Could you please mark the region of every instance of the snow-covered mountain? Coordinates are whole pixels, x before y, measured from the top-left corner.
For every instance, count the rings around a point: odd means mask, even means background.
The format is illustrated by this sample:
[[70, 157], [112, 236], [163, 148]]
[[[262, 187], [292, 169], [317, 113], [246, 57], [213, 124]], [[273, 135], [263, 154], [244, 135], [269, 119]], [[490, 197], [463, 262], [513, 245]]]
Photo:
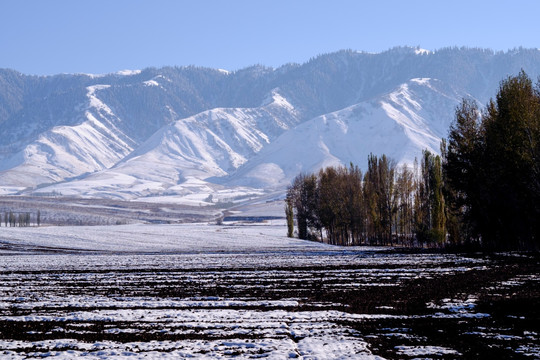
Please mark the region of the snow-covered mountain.
[[422, 78], [411, 80], [399, 86], [390, 92], [331, 113], [320, 116], [305, 122], [283, 135], [260, 152], [238, 171], [224, 182], [229, 185], [240, 185], [265, 188], [285, 186], [300, 172], [311, 173], [328, 166], [355, 164], [363, 169], [367, 168], [367, 157], [369, 153], [386, 155], [394, 159], [400, 164], [412, 164], [424, 148], [438, 154], [441, 138], [445, 136], [453, 117], [453, 112], [464, 94], [437, 80]]
[[58, 125], [46, 130], [14, 154], [6, 158], [0, 165], [0, 184], [22, 187], [35, 186], [40, 184], [53, 183], [84, 174], [93, 172], [111, 167], [133, 151], [136, 142], [117, 126], [121, 121], [105, 103], [98, 99], [96, 92], [110, 86], [108, 85], [87, 86], [87, 101], [84, 107], [82, 118], [75, 125]]
[[315, 171], [321, 167], [352, 162], [364, 168], [369, 153], [389, 155], [401, 163], [409, 163], [426, 148], [438, 153], [440, 137], [445, 137], [456, 106], [463, 97], [471, 97], [484, 104], [495, 94], [499, 81], [524, 69], [533, 79], [540, 75], [540, 50], [519, 49], [497, 53], [482, 49], [450, 48], [431, 52], [416, 48], [395, 48], [379, 54], [345, 51], [319, 56], [304, 64], [288, 64], [276, 69], [256, 66], [233, 72], [195, 67], [153, 68], [102, 75], [64, 75], [41, 77], [23, 75], [11, 70], [0, 70], [0, 193], [56, 191], [66, 195], [148, 199], [152, 201], [225, 201], [270, 189], [282, 189], [301, 171]]
[[278, 136], [291, 128], [299, 122], [297, 110], [274, 90], [269, 98], [258, 108], [219, 108], [205, 111], [194, 116], [176, 121], [160, 129], [138, 148], [112, 168], [89, 175], [79, 180], [68, 182], [51, 187], [54, 191], [69, 195], [102, 196], [119, 196], [128, 199], [159, 194], [176, 195], [185, 195], [202, 192], [211, 193], [217, 188], [200, 181], [211, 177], [221, 177], [233, 173], [261, 150], [273, 142]]

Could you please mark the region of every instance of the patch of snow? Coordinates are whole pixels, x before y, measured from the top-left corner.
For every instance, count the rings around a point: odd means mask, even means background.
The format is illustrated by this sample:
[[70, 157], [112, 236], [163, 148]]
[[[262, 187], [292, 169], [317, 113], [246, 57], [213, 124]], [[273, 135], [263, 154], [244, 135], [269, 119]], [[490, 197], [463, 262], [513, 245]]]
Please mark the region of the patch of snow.
[[267, 106], [269, 105], [278, 106], [287, 110], [293, 112], [295, 111], [294, 106], [284, 97], [279, 93], [279, 89], [277, 88], [272, 90], [264, 100], [262, 103], [262, 106]]
[[414, 78], [410, 80], [412, 82], [421, 85], [425, 85], [429, 86], [432, 79], [430, 78]]
[[106, 74], [96, 74], [84, 73], [80, 73], [80, 75], [86, 76], [92, 78], [92, 79], [101, 78], [106, 76]]
[[[113, 74], [113, 75], [124, 76], [129, 76], [141, 74], [142, 70], [129, 70], [125, 69], [127, 70], [121, 70], [111, 74]], [[83, 75], [91, 78], [94, 79], [102, 78], [107, 76], [110, 75], [111, 73], [94, 74], [90, 73], [80, 73], [78, 74]]]
[[441, 356], [446, 355], [450, 355], [463, 356], [458, 351], [444, 347], [438, 346], [408, 346], [403, 345], [394, 347], [399, 355], [403, 355], [411, 357], [425, 356], [434, 355]]
[[0, 195], [3, 196], [10, 195], [14, 195], [21, 191], [25, 189], [25, 187], [11, 186], [0, 186]]
[[153, 80], [147, 80], [149, 81], [145, 81], [142, 83], [146, 86], [159, 86], [159, 83], [157, 81]]
[[456, 313], [465, 314], [472, 313], [476, 305], [477, 298], [473, 297], [469, 297], [468, 299], [462, 300], [442, 299], [440, 305], [432, 303], [427, 303], [427, 308], [436, 309], [442, 309], [447, 310], [451, 313]]
[[420, 48], [416, 48], [415, 50], [415, 54], [420, 55], [427, 55], [432, 54], [432, 51]]
[[526, 345], [521, 345], [515, 349], [516, 354], [517, 353], [533, 359], [535, 358], [538, 359], [540, 358], [540, 345], [536, 344], [528, 344]]
[[124, 76], [128, 76], [137, 75], [141, 73], [143, 71], [139, 70], [122, 70], [115, 73], [117, 75]]

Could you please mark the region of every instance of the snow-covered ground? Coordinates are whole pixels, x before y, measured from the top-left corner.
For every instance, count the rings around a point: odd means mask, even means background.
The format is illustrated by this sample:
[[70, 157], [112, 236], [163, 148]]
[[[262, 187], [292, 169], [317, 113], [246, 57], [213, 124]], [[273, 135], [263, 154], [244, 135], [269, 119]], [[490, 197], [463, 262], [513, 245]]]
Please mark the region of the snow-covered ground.
[[145, 224], [110, 226], [82, 226], [78, 227], [66, 226], [8, 228], [0, 227], [0, 243], [5, 248], [16, 246], [24, 251], [34, 249], [49, 249], [117, 253], [125, 252], [138, 253], [144, 253], [243, 252], [317, 250], [331, 249], [333, 247], [323, 244], [293, 239], [286, 237], [286, 228], [283, 220], [272, 220], [262, 225], [226, 225], [220, 226], [206, 223], [196, 224], [163, 225]]
[[[538, 354], [538, 334], [531, 329], [523, 333], [484, 326], [493, 322], [492, 315], [477, 309], [478, 296], [458, 294], [452, 298], [435, 299], [425, 303], [424, 312], [404, 313], [399, 311], [400, 301], [389, 299], [362, 311], [354, 308], [353, 294], [383, 294], [411, 282], [474, 272], [488, 271], [492, 265], [488, 259], [448, 254], [388, 252], [386, 248], [362, 247], [345, 248], [287, 238], [283, 220], [270, 220], [259, 224], [229, 223], [221, 226], [210, 224], [35, 227], [23, 228], [0, 228], [0, 357], [9, 359], [42, 358], [74, 359], [195, 358], [224, 358], [228, 357], [281, 359], [290, 358], [313, 359], [381, 359], [388, 357], [463, 358], [464, 350], [445, 339], [427, 336], [420, 325], [426, 323], [444, 332], [449, 325], [463, 327], [463, 335], [469, 339], [485, 338], [482, 334], [489, 334], [488, 341], [515, 345], [514, 354]], [[506, 286], [511, 291], [522, 285], [538, 281], [538, 275], [515, 276], [492, 286], [495, 292]], [[387, 348], [381, 353], [381, 340]], [[513, 320], [527, 324], [527, 319]]]

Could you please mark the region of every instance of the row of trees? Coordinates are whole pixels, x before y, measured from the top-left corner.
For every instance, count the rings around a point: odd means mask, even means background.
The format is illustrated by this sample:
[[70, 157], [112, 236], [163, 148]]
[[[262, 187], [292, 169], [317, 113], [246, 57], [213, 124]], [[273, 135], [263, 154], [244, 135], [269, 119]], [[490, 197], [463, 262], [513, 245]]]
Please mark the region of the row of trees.
[[352, 164], [348, 167], [330, 167], [320, 170], [318, 174], [299, 174], [287, 190], [286, 211], [289, 237], [294, 235], [294, 214], [296, 214], [298, 238], [324, 241], [332, 244], [347, 245], [369, 244], [373, 245], [396, 244], [422, 244], [435, 245], [443, 242], [446, 235], [443, 192], [441, 158], [425, 150], [419, 166], [416, 161], [413, 171], [405, 166], [398, 168], [395, 162], [383, 154], [380, 158], [372, 154], [368, 157], [368, 169], [365, 174], [356, 166]]
[[465, 99], [456, 110], [455, 120], [450, 129], [448, 139], [441, 142], [441, 157], [424, 150], [420, 163], [416, 160], [413, 168], [396, 166], [395, 162], [385, 156], [369, 155], [368, 168], [365, 174], [356, 166], [321, 169], [318, 174], [302, 174], [296, 177], [286, 193], [286, 212], [289, 236], [293, 236], [295, 215], [299, 238], [318, 240], [340, 245], [375, 244], [394, 244], [439, 246], [443, 244], [475, 244], [492, 249], [540, 249], [540, 83], [535, 86], [525, 73], [502, 81], [496, 98], [481, 112], [474, 101]]
[[[5, 227], [26, 227], [31, 226], [31, 215], [29, 212], [19, 213], [15, 213], [12, 211], [6, 211], [3, 218]], [[38, 209], [36, 216], [35, 221], [36, 226], [40, 226], [41, 222], [41, 214]], [[2, 224], [2, 215], [0, 212], [0, 227]]]

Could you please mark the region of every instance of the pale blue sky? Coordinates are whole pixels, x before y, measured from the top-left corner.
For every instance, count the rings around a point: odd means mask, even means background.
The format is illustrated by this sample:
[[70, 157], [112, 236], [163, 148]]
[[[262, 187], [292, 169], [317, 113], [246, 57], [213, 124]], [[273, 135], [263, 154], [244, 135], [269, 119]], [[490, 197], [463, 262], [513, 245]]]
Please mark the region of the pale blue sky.
[[528, 48], [540, 48], [540, 1], [534, 0], [487, 1], [463, 0], [394, 0], [365, 1], [357, 0], [192, 0], [0, 0], [0, 68], [11, 68], [28, 74], [85, 73], [106, 73], [126, 69], [139, 69], [150, 66], [179, 65], [196, 65], [235, 70], [257, 63], [275, 67], [290, 62], [304, 62], [319, 54], [345, 49], [379, 52], [395, 46], [418, 46], [431, 50], [449, 46], [483, 47], [498, 50], [506, 50], [521, 46]]

